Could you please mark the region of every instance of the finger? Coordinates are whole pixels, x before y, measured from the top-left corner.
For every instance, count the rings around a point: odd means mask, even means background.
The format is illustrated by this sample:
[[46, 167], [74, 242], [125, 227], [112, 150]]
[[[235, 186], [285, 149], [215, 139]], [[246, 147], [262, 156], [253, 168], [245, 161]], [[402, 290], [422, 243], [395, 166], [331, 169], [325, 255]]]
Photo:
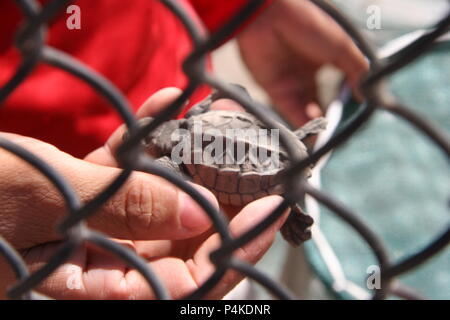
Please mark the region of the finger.
[[[215, 266], [209, 261], [209, 254], [220, 246], [221, 242], [220, 238], [218, 234], [214, 234], [206, 239], [198, 248], [192, 259], [185, 261], [179, 258], [171, 257], [156, 258], [152, 259], [151, 265], [154, 271], [159, 275], [167, 289], [172, 293], [172, 298], [177, 299], [182, 298], [196, 289], [214, 272]], [[240, 213], [230, 222], [230, 231], [233, 237], [237, 237], [245, 232], [267, 216], [283, 199], [278, 196], [270, 196], [253, 202], [242, 209]], [[280, 229], [288, 214], [285, 214], [267, 229], [251, 242], [235, 252], [235, 257], [249, 263], [254, 264], [259, 260], [268, 249], [273, 242], [277, 231]], [[220, 299], [242, 280], [243, 276], [237, 272], [229, 271], [215, 288], [206, 298], [211, 299]], [[144, 296], [148, 294], [151, 299], [153, 297], [151, 292], [145, 292]], [[140, 276], [134, 271], [134, 277], [139, 278]]]
[[[269, 196], [255, 201], [247, 205], [230, 223], [230, 231], [235, 238], [241, 235], [261, 221], [277, 207], [281, 203], [282, 198], [278, 196]], [[238, 249], [234, 254], [235, 257], [251, 264], [255, 264], [264, 254], [269, 249], [275, 238], [276, 233], [280, 229], [287, 217], [287, 212], [273, 224], [249, 243], [242, 248]], [[214, 265], [209, 261], [209, 254], [220, 246], [221, 242], [220, 238], [218, 234], [214, 234], [204, 242], [192, 259], [186, 263], [192, 276], [197, 284], [200, 285], [205, 282], [215, 269]], [[234, 271], [228, 271], [219, 285], [218, 285], [208, 294], [207, 298], [215, 299], [221, 298], [245, 277], [239, 273]]]
[[312, 75], [311, 78], [311, 82], [300, 81], [296, 72], [294, 75], [283, 77], [285, 78], [268, 86], [267, 87], [267, 91], [274, 103], [275, 107], [288, 122], [296, 128], [304, 124], [310, 120], [316, 115], [321, 113], [320, 108], [317, 102], [317, 88]]
[[[92, 227], [102, 231], [115, 238], [135, 240], [152, 240], [167, 239], [174, 240], [190, 238], [206, 231], [211, 225], [211, 220], [201, 207], [187, 194], [183, 192], [162, 178], [138, 172], [135, 172], [120, 190], [106, 204], [99, 213], [88, 220], [88, 224]], [[218, 205], [217, 200], [211, 192], [203, 187], [192, 184], [194, 188], [201, 194], [217, 209]]]
[[[152, 259], [151, 266], [161, 279], [166, 287], [172, 294], [172, 298], [177, 299], [182, 298], [196, 289], [204, 283], [214, 271], [216, 267], [209, 261], [209, 254], [220, 246], [221, 242], [220, 238], [218, 234], [214, 234], [204, 241], [192, 258], [186, 261], [173, 257], [156, 258]], [[230, 231], [233, 237], [237, 237], [244, 233], [266, 217], [283, 199], [278, 196], [269, 196], [253, 202], [246, 206], [242, 210], [230, 223]], [[287, 212], [267, 229], [247, 245], [237, 250], [233, 256], [251, 264], [255, 264], [264, 254], [269, 248], [273, 242], [276, 234], [287, 218]], [[206, 299], [220, 299], [232, 289], [243, 279], [242, 275], [234, 271], [228, 271], [224, 277], [216, 287], [207, 295]], [[151, 292], [145, 292], [144, 296], [148, 294], [151, 299], [153, 297]], [[134, 277], [139, 278], [140, 276], [134, 271]]]
[[[126, 263], [115, 255], [90, 243], [85, 243], [75, 250], [70, 259], [60, 266], [41, 283], [34, 289], [38, 292], [54, 299], [66, 300], [93, 299], [97, 300], [104, 299], [130, 299], [141, 297], [141, 293], [145, 292], [147, 298], [154, 295], [142, 276], [133, 275], [133, 279], [139, 281], [130, 281], [128, 276], [130, 271]], [[31, 272], [37, 271], [40, 268], [55, 254], [60, 246], [60, 243], [50, 243], [33, 248], [24, 257]], [[140, 284], [140, 288], [135, 287], [136, 282]]]
[[345, 42], [337, 53], [334, 60], [332, 63], [346, 74], [349, 82], [352, 88], [356, 98], [360, 101], [363, 101], [363, 96], [360, 90], [360, 83], [364, 74], [366, 74], [369, 68], [369, 65], [367, 61], [353, 42]]
[[[169, 87], [158, 91], [146, 100], [136, 113], [137, 119], [155, 115], [167, 107], [179, 97], [183, 93], [179, 88]], [[107, 166], [117, 167], [118, 165], [114, 155], [118, 147], [123, 141], [123, 136], [127, 130], [126, 125], [121, 125], [110, 137], [105, 144], [105, 145], [95, 150], [85, 157], [85, 160], [91, 162]]]
[[[128, 268], [125, 263], [110, 253], [88, 245], [80, 247], [69, 261], [60, 267], [41, 284], [39, 291], [52, 297], [66, 299], [151, 299], [155, 297], [154, 293], [142, 276], [138, 271]], [[216, 234], [205, 241], [192, 259], [186, 262], [181, 259], [173, 257], [154, 258], [149, 264], [170, 294], [173, 299], [182, 298], [196, 289], [205, 281], [214, 270], [214, 266], [209, 262], [209, 253], [220, 245], [220, 237]], [[282, 200], [280, 196], [271, 196], [253, 202], [245, 207], [230, 223], [230, 232], [236, 237], [245, 232], [267, 216]], [[287, 212], [280, 219], [243, 248], [235, 252], [235, 257], [252, 264], [256, 263], [272, 244], [276, 233], [285, 221]], [[30, 270], [34, 271], [45, 263], [55, 252], [57, 245], [53, 244], [48, 244], [31, 251], [25, 259], [30, 266]], [[235, 271], [228, 271], [224, 277], [206, 298], [221, 298], [233, 288], [244, 277]], [[127, 241], [128, 246], [133, 244]]]
[[317, 118], [323, 115], [322, 111], [318, 104], [314, 102], [311, 102], [307, 104], [305, 108], [305, 112], [308, 118], [312, 119]]
[[[159, 177], [141, 172], [134, 172], [122, 187], [106, 203], [98, 212], [88, 219], [89, 225], [116, 238], [138, 240], [171, 239], [183, 239], [202, 233], [211, 226], [210, 219], [193, 199], [170, 183]], [[66, 203], [58, 190], [39, 172], [23, 161], [18, 161], [16, 157], [0, 152], [2, 163], [10, 169], [0, 171], [0, 179], [6, 183], [0, 184], [0, 203], [4, 204], [0, 211], [0, 233], [17, 248], [28, 248], [37, 244], [60, 239], [60, 235], [56, 232], [57, 226], [67, 213]], [[29, 149], [45, 161], [59, 173], [75, 191], [83, 204], [91, 201], [117, 178], [120, 173], [119, 169], [93, 164], [70, 156], [55, 148], [31, 139], [38, 146], [30, 145]], [[218, 207], [217, 200], [210, 191], [197, 185], [193, 185], [214, 207]]]

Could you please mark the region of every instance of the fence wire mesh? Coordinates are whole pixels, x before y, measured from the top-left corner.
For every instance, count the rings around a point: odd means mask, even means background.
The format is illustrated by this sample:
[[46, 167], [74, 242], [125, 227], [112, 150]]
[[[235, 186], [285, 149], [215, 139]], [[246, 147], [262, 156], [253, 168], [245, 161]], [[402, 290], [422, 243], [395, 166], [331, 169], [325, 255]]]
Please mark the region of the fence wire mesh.
[[[89, 202], [83, 204], [76, 192], [58, 172], [39, 157], [5, 138], [0, 138], [0, 147], [19, 157], [41, 172], [60, 192], [67, 206], [67, 216], [61, 223], [58, 230], [63, 236], [63, 242], [59, 250], [37, 271], [30, 273], [20, 254], [4, 239], [0, 237], [0, 252], [16, 275], [18, 281], [6, 291], [10, 299], [40, 299], [47, 298], [32, 290], [69, 258], [82, 243], [89, 242], [109, 251], [140, 272], [158, 299], [171, 299], [164, 285], [145, 260], [129, 249], [115, 242], [104, 235], [87, 227], [83, 220], [97, 212], [125, 182], [133, 170], [143, 171], [166, 179], [191, 196], [206, 211], [221, 239], [221, 246], [209, 256], [216, 269], [208, 279], [185, 299], [196, 299], [204, 297], [222, 278], [228, 270], [233, 269], [257, 282], [279, 299], [296, 299], [294, 295], [287, 289], [249, 264], [233, 257], [233, 252], [253, 239], [277, 220], [291, 202], [308, 194], [329, 209], [357, 232], [372, 249], [380, 267], [381, 288], [373, 290], [373, 299], [382, 299], [394, 295], [409, 299], [420, 298], [412, 289], [405, 287], [396, 279], [399, 275], [409, 272], [443, 249], [450, 242], [450, 227], [420, 251], [395, 263], [382, 241], [362, 219], [331, 196], [313, 187], [300, 178], [302, 170], [345, 142], [379, 109], [386, 110], [408, 122], [425, 135], [450, 159], [450, 140], [445, 131], [406, 106], [402, 106], [389, 92], [385, 83], [386, 77], [409, 64], [427, 52], [433, 45], [436, 39], [448, 31], [450, 24], [450, 12], [429, 31], [387, 58], [379, 59], [373, 48], [345, 16], [328, 2], [320, 0], [310, 0], [332, 17], [350, 36], [370, 62], [370, 71], [361, 84], [361, 91], [366, 101], [354, 116], [320, 148], [305, 159], [299, 159], [283, 128], [264, 111], [265, 107], [250, 99], [237, 89], [222, 82], [209, 73], [206, 68], [206, 55], [234, 33], [263, 4], [263, 0], [248, 1], [238, 13], [211, 35], [205, 34], [176, 0], [164, 0], [160, 1], [182, 22], [192, 39], [193, 49], [184, 62], [183, 69], [189, 80], [181, 96], [144, 127], [139, 127], [126, 98], [104, 77], [69, 55], [46, 44], [47, 25], [52, 18], [72, 1], [68, 0], [54, 0], [41, 7], [36, 0], [14, 0], [26, 19], [17, 31], [14, 44], [21, 53], [22, 61], [14, 75], [0, 90], [0, 105], [31, 74], [38, 63], [44, 63], [64, 70], [89, 85], [100, 95], [107, 99], [126, 124], [131, 137], [119, 147], [116, 155], [122, 170], [112, 183]], [[204, 83], [239, 103], [269, 127], [280, 130], [280, 141], [290, 155], [291, 165], [283, 182], [286, 187], [285, 200], [265, 219], [241, 236], [233, 238], [228, 229], [228, 221], [224, 213], [216, 209], [183, 179], [155, 163], [153, 159], [142, 153], [138, 147], [141, 140], [161, 124], [178, 113], [195, 90]]]

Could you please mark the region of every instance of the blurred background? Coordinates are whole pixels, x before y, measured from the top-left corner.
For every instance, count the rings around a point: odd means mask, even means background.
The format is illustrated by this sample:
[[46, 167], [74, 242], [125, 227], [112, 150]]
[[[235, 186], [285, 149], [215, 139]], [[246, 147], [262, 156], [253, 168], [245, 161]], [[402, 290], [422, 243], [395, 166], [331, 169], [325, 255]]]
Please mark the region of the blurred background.
[[[450, 174], [447, 160], [435, 146], [407, 123], [379, 110], [365, 127], [346, 144], [334, 152], [317, 175], [320, 187], [358, 213], [386, 243], [395, 261], [415, 252], [444, 231], [450, 221], [449, 208]], [[291, 249], [280, 237], [257, 267], [286, 285], [300, 297], [306, 299], [364, 299], [370, 297], [365, 287], [368, 266], [376, 264], [373, 254], [359, 237], [347, 226], [324, 209], [314, 205], [311, 209], [318, 210], [316, 220], [325, 242], [310, 241], [302, 249]], [[393, 41], [420, 29], [429, 28], [448, 12], [450, 6], [447, 0], [333, 0], [335, 4], [344, 11], [376, 47], [393, 47]], [[434, 121], [450, 133], [450, 44], [444, 41], [432, 51], [390, 78], [390, 88], [400, 101]], [[450, 253], [448, 249], [400, 279], [426, 297], [438, 299], [450, 299]], [[243, 84], [255, 99], [271, 104], [266, 95], [251, 78], [240, 58], [235, 41], [230, 41], [213, 53], [213, 63], [216, 75], [224, 81]], [[324, 111], [337, 96], [342, 78], [340, 72], [331, 66], [325, 66], [318, 76], [320, 102]], [[271, 298], [266, 292], [253, 283], [245, 282], [227, 297], [260, 299]], [[381, 16], [381, 25], [379, 29], [368, 30], [367, 22], [369, 5], [379, 8]], [[336, 274], [342, 278], [336, 280]]]

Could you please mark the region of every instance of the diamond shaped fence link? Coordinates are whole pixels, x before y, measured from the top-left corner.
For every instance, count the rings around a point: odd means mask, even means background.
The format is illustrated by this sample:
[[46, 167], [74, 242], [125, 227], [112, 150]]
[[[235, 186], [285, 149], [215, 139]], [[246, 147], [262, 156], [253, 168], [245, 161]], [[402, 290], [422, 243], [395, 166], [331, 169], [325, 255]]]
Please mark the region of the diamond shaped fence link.
[[[46, 44], [47, 23], [72, 0], [54, 0], [42, 7], [34, 0], [14, 0], [26, 19], [23, 25], [17, 30], [14, 44], [21, 53], [22, 62], [13, 76], [0, 90], [0, 105], [30, 74], [39, 62], [62, 69], [88, 84], [109, 102], [127, 125], [131, 136], [119, 148], [116, 155], [122, 170], [113, 182], [88, 203], [82, 203], [76, 193], [58, 172], [37, 156], [5, 138], [0, 138], [0, 147], [22, 159], [41, 172], [59, 191], [67, 206], [67, 216], [61, 223], [58, 230], [63, 236], [63, 244], [42, 268], [30, 274], [19, 253], [0, 235], [0, 253], [17, 276], [17, 282], [6, 292], [10, 299], [44, 299], [48, 298], [32, 290], [57, 268], [64, 263], [83, 242], [90, 242], [112, 253], [140, 272], [158, 299], [167, 299], [171, 298], [161, 281], [141, 257], [131, 250], [113, 241], [106, 236], [86, 226], [83, 220], [95, 213], [125, 182], [133, 170], [144, 171], [166, 179], [190, 195], [206, 211], [221, 239], [221, 246], [209, 256], [216, 267], [212, 275], [200, 287], [184, 298], [197, 299], [204, 297], [221, 279], [228, 270], [233, 269], [257, 282], [280, 299], [296, 299], [289, 290], [252, 266], [232, 256], [233, 252], [255, 238], [277, 220], [291, 202], [308, 194], [326, 207], [354, 229], [371, 248], [380, 266], [381, 287], [373, 292], [373, 299], [382, 299], [394, 295], [407, 299], [422, 298], [411, 289], [401, 284], [396, 277], [413, 269], [443, 249], [450, 241], [450, 226], [423, 249], [396, 263], [391, 262], [390, 255], [383, 242], [361, 218], [331, 196], [313, 187], [299, 177], [302, 170], [345, 142], [379, 109], [386, 110], [408, 122], [425, 135], [450, 158], [450, 140], [446, 132], [405, 106], [400, 105], [390, 94], [385, 83], [385, 78], [428, 52], [437, 38], [450, 30], [450, 12], [429, 31], [404, 48], [384, 59], [380, 60], [374, 50], [347, 17], [328, 2], [321, 0], [310, 0], [327, 13], [346, 31], [370, 62], [370, 71], [360, 86], [366, 102], [354, 116], [320, 148], [305, 159], [299, 158], [282, 127], [264, 111], [266, 107], [250, 100], [237, 89], [218, 80], [206, 71], [206, 55], [231, 35], [263, 4], [264, 0], [251, 0], [233, 17], [214, 34], [208, 35], [189, 17], [180, 3], [175, 0], [160, 0], [184, 25], [192, 40], [193, 50], [184, 62], [183, 69], [189, 81], [181, 96], [144, 127], [139, 128], [126, 98], [111, 82], [73, 57]], [[287, 150], [291, 160], [291, 165], [283, 183], [288, 191], [283, 202], [264, 220], [241, 236], [234, 238], [229, 233], [227, 219], [223, 212], [217, 210], [183, 179], [155, 163], [153, 159], [141, 153], [138, 147], [140, 140], [177, 113], [192, 94], [201, 84], [207, 84], [239, 103], [269, 127], [280, 130], [280, 142]]]

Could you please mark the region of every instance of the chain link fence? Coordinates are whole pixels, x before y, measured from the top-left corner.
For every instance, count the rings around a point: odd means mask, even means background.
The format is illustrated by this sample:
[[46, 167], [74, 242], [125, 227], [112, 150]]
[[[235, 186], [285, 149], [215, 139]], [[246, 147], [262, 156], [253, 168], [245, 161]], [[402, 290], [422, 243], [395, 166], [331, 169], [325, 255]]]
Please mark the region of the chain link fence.
[[[130, 132], [130, 138], [119, 147], [116, 156], [123, 169], [113, 182], [88, 203], [82, 203], [77, 194], [62, 176], [44, 161], [24, 148], [4, 138], [0, 138], [0, 147], [19, 157], [41, 172], [59, 191], [67, 206], [67, 216], [59, 225], [59, 231], [63, 236], [63, 242], [60, 248], [42, 268], [30, 274], [20, 255], [10, 244], [0, 237], [0, 252], [16, 275], [18, 281], [6, 292], [10, 299], [40, 299], [47, 298], [32, 290], [67, 260], [82, 243], [90, 242], [112, 253], [140, 272], [158, 299], [171, 299], [164, 285], [142, 257], [100, 233], [87, 227], [83, 220], [95, 213], [125, 182], [134, 169], [160, 176], [177, 186], [192, 197], [206, 211], [221, 239], [221, 246], [209, 256], [216, 269], [206, 282], [185, 298], [196, 299], [204, 297], [221, 279], [228, 270], [233, 269], [257, 282], [279, 299], [296, 299], [290, 291], [252, 266], [233, 257], [233, 252], [256, 237], [278, 219], [292, 202], [303, 198], [306, 193], [325, 206], [356, 231], [372, 249], [380, 267], [381, 287], [373, 290], [373, 299], [382, 299], [394, 295], [409, 299], [420, 298], [413, 290], [403, 285], [396, 279], [399, 275], [409, 272], [443, 249], [450, 242], [450, 226], [424, 248], [399, 262], [393, 264], [390, 254], [380, 238], [362, 219], [331, 196], [313, 187], [300, 177], [304, 168], [316, 162], [331, 150], [337, 148], [353, 136], [358, 129], [378, 110], [385, 110], [405, 120], [425, 135], [450, 159], [450, 139], [444, 131], [406, 106], [401, 106], [389, 92], [385, 83], [386, 77], [409, 64], [427, 52], [438, 38], [450, 29], [450, 12], [430, 30], [408, 45], [386, 58], [380, 59], [371, 46], [348, 19], [328, 2], [320, 0], [311, 0], [334, 19], [350, 36], [370, 62], [370, 71], [361, 84], [361, 89], [366, 101], [354, 116], [336, 131], [329, 140], [305, 159], [298, 159], [293, 145], [277, 122], [264, 111], [266, 107], [250, 99], [237, 89], [222, 82], [206, 71], [206, 55], [236, 31], [265, 1], [261, 0], [248, 1], [244, 7], [214, 34], [205, 35], [176, 0], [164, 0], [160, 1], [182, 22], [192, 39], [193, 49], [184, 62], [183, 69], [189, 81], [181, 96], [144, 127], [139, 127], [126, 98], [105, 78], [69, 55], [46, 44], [47, 23], [72, 1], [66, 0], [52, 0], [42, 7], [35, 0], [14, 0], [26, 19], [16, 33], [15, 44], [23, 59], [15, 74], [0, 90], [0, 105], [31, 73], [39, 62], [64, 70], [92, 87], [99, 95], [103, 96], [122, 117]], [[228, 221], [224, 213], [217, 210], [183, 179], [155, 163], [153, 159], [140, 152], [139, 142], [161, 124], [177, 114], [196, 89], [202, 84], [207, 84], [240, 104], [269, 127], [280, 130], [280, 141], [290, 155], [291, 164], [284, 182], [286, 192], [284, 201], [260, 223], [239, 237], [233, 238], [228, 229]]]

